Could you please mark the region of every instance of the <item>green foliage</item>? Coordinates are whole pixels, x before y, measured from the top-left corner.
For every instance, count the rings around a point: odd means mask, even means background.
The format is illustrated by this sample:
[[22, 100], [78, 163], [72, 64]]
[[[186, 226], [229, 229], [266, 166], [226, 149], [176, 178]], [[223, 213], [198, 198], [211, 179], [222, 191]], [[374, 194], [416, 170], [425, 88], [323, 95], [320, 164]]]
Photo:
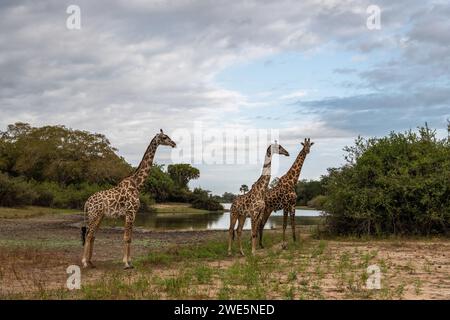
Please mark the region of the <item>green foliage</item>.
[[448, 140], [438, 140], [434, 132], [425, 127], [416, 132], [392, 133], [387, 137], [364, 140], [360, 137], [356, 140], [354, 146], [345, 148], [347, 164], [340, 168], [329, 169], [329, 175], [326, 179], [327, 200], [325, 206], [328, 213], [327, 222], [328, 231], [337, 234], [428, 234], [441, 233], [448, 234], [450, 222], [450, 146]]
[[164, 166], [155, 164], [152, 168], [148, 178], [145, 183], [143, 191], [151, 195], [157, 202], [168, 201], [191, 203], [194, 208], [212, 211], [222, 210], [223, 208], [215, 197], [210, 196], [208, 191], [196, 188], [192, 192], [188, 189], [187, 184], [191, 178], [195, 178], [199, 176], [199, 170], [187, 164], [177, 164], [168, 166], [168, 172], [163, 171]]
[[226, 203], [231, 203], [236, 199], [237, 195], [234, 194], [229, 192], [224, 192], [222, 196], [215, 196], [215, 199], [218, 201]]
[[249, 191], [249, 187], [245, 184], [243, 184], [242, 186], [241, 184], [240, 191], [241, 192], [244, 194], [248, 192]]
[[302, 180], [297, 183], [296, 187], [297, 199], [297, 204], [300, 205], [304, 206], [308, 205], [308, 202], [312, 200], [314, 198], [320, 195], [323, 195], [325, 191], [323, 185], [322, 181], [310, 180]]
[[320, 195], [316, 196], [307, 203], [308, 207], [314, 208], [320, 210], [324, 208], [327, 198], [327, 197], [323, 195]]
[[144, 185], [144, 192], [151, 194], [154, 199], [158, 202], [166, 201], [170, 199], [176, 191], [176, 187], [174, 182], [167, 172], [164, 172], [163, 169], [164, 165], [160, 165], [154, 164], [150, 170], [150, 173]]
[[46, 126], [37, 128], [25, 123], [17, 123], [8, 126], [7, 130], [0, 133], [0, 169], [12, 176], [20, 176], [38, 181], [52, 181], [62, 185], [77, 184], [85, 182], [95, 184], [101, 184], [116, 183], [130, 172], [131, 168], [122, 157], [117, 156], [114, 149], [104, 135], [69, 129], [63, 126]]
[[216, 200], [209, 195], [209, 191], [201, 189], [202, 188], [195, 188], [193, 192], [192, 191], [191, 199], [192, 207], [199, 209], [203, 209], [211, 211], [214, 211], [223, 210], [223, 206]]
[[76, 185], [62, 186], [54, 182], [45, 182], [41, 183], [34, 181], [27, 181], [22, 177], [10, 177], [5, 174], [0, 173], [0, 206], [16, 206], [31, 205], [73, 209], [82, 209], [87, 198], [94, 193], [109, 187], [84, 183]]
[[152, 198], [147, 194], [141, 193], [139, 197], [140, 201], [140, 207], [139, 211], [144, 212], [149, 212], [153, 210], [151, 207], [154, 203], [155, 202], [153, 198]]
[[20, 178], [11, 178], [4, 174], [0, 173], [0, 206], [12, 206], [16, 205], [19, 206], [28, 205], [32, 204], [34, 199], [36, 199], [37, 195], [29, 186], [29, 185], [24, 179]]
[[[38, 128], [33, 127], [26, 123], [18, 123], [8, 126], [6, 131], [0, 133], [0, 206], [13, 206], [32, 205], [65, 208], [82, 209], [86, 200], [95, 192], [109, 188], [131, 173], [131, 166], [122, 158], [116, 155], [116, 151], [104, 135], [69, 129], [63, 126], [46, 126]], [[198, 178], [200, 174], [198, 169], [188, 164], [171, 164], [166, 173], [163, 165], [154, 165], [144, 185], [143, 194], [140, 195], [141, 205], [141, 210], [148, 211], [155, 200], [160, 201], [190, 202], [196, 208], [214, 211], [223, 209], [216, 198], [211, 197], [207, 191], [198, 189], [191, 192], [188, 187], [189, 180]]]
[[193, 167], [189, 164], [172, 164], [168, 166], [168, 173], [171, 178], [176, 185], [180, 188], [186, 189], [188, 188], [188, 184], [190, 180], [199, 178], [201, 172], [197, 168]]

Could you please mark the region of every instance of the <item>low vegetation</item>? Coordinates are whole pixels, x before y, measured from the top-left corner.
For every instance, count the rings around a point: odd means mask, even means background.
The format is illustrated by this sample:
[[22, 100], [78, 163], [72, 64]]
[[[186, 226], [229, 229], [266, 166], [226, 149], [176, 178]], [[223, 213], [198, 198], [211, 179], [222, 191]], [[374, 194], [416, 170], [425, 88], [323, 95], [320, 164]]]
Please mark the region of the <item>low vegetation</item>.
[[78, 213], [78, 210], [66, 209], [58, 209], [46, 207], [34, 206], [25, 206], [18, 208], [4, 207], [0, 207], [0, 219], [30, 218], [44, 215], [59, 214], [69, 214]]
[[[435, 246], [449, 245], [438, 240], [421, 242], [417, 240], [399, 239], [366, 242], [359, 240], [316, 240], [310, 237], [304, 237], [297, 243], [290, 243], [288, 250], [282, 250], [280, 246], [281, 240], [280, 232], [269, 231], [265, 240], [266, 249], [259, 251], [255, 257], [250, 255], [249, 241], [244, 241], [246, 257], [235, 256], [231, 258], [227, 256], [225, 233], [219, 234], [214, 238], [204, 242], [184, 245], [176, 245], [170, 244], [154, 248], [135, 260], [135, 269], [127, 272], [122, 271], [118, 263], [102, 264], [103, 271], [97, 269], [84, 271], [81, 290], [70, 291], [64, 288], [64, 276], [59, 280], [61, 284], [48, 286], [48, 282], [44, 280], [34, 279], [31, 286], [33, 290], [4, 294], [1, 298], [74, 299], [392, 299], [415, 298], [442, 298], [445, 294], [445, 287], [440, 287], [439, 280], [445, 278], [444, 261], [419, 258], [423, 253]], [[382, 273], [381, 289], [373, 290], [366, 287], [367, 267], [373, 264], [379, 265]], [[35, 259], [39, 256], [30, 253], [26, 259]], [[423, 274], [423, 270], [430, 272]]]

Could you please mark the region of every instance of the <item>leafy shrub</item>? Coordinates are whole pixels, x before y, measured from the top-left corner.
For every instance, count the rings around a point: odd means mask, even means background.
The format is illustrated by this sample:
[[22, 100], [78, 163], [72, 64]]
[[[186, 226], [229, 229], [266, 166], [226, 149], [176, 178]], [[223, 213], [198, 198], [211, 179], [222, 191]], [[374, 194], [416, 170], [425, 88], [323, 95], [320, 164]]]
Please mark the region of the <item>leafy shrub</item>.
[[33, 190], [30, 184], [21, 178], [12, 178], [5, 174], [0, 173], [0, 206], [17, 206], [28, 205], [32, 204], [37, 197], [37, 193]]
[[308, 201], [312, 200], [315, 197], [319, 195], [323, 195], [324, 193], [323, 181], [311, 180], [300, 180], [302, 181], [298, 181], [297, 186], [296, 184], [295, 190], [297, 194], [297, 205], [308, 205]]
[[308, 201], [307, 205], [312, 208], [319, 209], [323, 209], [327, 199], [327, 197], [323, 195], [319, 195]]
[[147, 194], [143, 194], [141, 193], [139, 197], [140, 201], [140, 207], [139, 211], [142, 212], [148, 212], [152, 211], [152, 210], [151, 206], [154, 204], [154, 200]]
[[213, 198], [209, 196], [209, 192], [200, 188], [195, 188], [190, 197], [190, 202], [192, 203], [192, 207], [199, 209], [204, 209], [210, 211], [214, 211], [223, 210], [223, 206], [216, 200]]
[[376, 139], [357, 139], [354, 146], [345, 148], [348, 164], [340, 168], [329, 169], [329, 175], [326, 179], [327, 200], [325, 206], [327, 213], [327, 227], [329, 232], [337, 234], [448, 234], [450, 222], [450, 143], [446, 140], [438, 140], [435, 133], [426, 127], [419, 129], [418, 133], [410, 131], [403, 133], [392, 133], [387, 137]]

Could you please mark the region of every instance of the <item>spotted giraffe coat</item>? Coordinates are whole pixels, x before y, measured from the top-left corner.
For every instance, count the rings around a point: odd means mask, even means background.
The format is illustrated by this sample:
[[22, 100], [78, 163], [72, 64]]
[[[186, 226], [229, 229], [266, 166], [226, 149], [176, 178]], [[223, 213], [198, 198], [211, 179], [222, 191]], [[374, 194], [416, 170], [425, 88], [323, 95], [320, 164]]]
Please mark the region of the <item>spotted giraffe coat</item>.
[[283, 221], [283, 241], [285, 241], [285, 232], [287, 221], [287, 215], [289, 212], [291, 219], [292, 233], [294, 242], [296, 238], [295, 231], [295, 211], [297, 196], [295, 189], [300, 175], [303, 164], [307, 155], [310, 151], [310, 147], [315, 143], [308, 138], [302, 142], [303, 147], [293, 164], [286, 174], [281, 177], [276, 185], [265, 193], [264, 198], [265, 204], [264, 213], [261, 218], [259, 229], [259, 243], [260, 247], [263, 247], [262, 242], [263, 229], [272, 212], [280, 210], [284, 210]]

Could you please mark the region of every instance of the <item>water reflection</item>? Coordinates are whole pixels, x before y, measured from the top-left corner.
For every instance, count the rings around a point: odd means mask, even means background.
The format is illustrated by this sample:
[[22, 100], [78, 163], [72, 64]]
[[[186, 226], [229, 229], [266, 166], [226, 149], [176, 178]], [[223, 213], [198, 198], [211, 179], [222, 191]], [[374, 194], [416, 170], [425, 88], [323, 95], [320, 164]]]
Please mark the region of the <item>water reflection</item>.
[[[135, 225], [146, 229], [155, 230], [225, 230], [229, 228], [230, 212], [211, 212], [203, 214], [169, 213], [160, 214], [154, 213], [138, 214], [136, 217]], [[321, 212], [316, 210], [308, 210], [296, 209], [296, 224], [311, 224], [311, 220], [306, 217], [315, 217], [319, 216]], [[265, 227], [267, 229], [282, 227], [282, 212], [274, 212]], [[108, 220], [108, 219], [103, 222], [104, 225], [113, 226], [123, 226], [123, 220]], [[246, 219], [244, 229], [250, 229], [250, 219]], [[224, 208], [228, 209], [231, 204], [225, 204]]]

